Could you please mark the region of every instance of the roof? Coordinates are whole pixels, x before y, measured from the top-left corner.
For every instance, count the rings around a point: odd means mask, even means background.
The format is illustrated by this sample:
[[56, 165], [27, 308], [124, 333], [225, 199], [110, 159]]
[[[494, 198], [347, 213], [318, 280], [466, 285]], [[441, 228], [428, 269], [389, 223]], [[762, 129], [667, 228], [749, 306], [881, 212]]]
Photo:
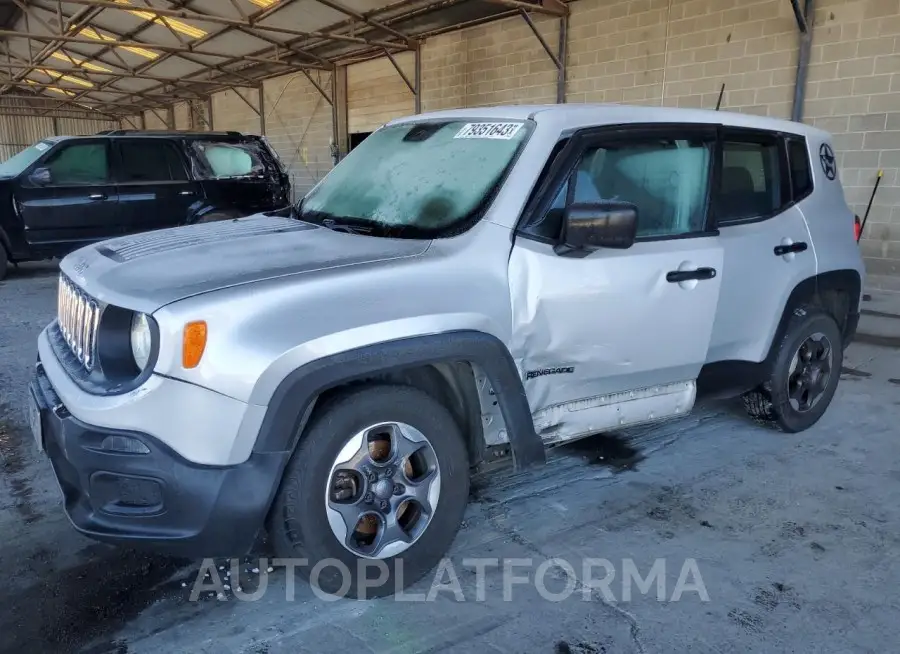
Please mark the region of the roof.
[[110, 113], [124, 116], [186, 100], [207, 98], [210, 93], [236, 86], [257, 87], [262, 80], [298, 71], [330, 71], [337, 65], [418, 50], [421, 38], [528, 11], [565, 15], [567, 8], [562, 0], [51, 0], [30, 0], [23, 11], [10, 9], [11, 0], [0, 1], [0, 41], [0, 93], [15, 92], [58, 101], [55, 106]]
[[458, 118], [476, 120], [534, 120], [540, 125], [551, 125], [562, 131], [594, 126], [646, 123], [676, 123], [721, 124], [730, 126], [763, 129], [807, 136], [823, 136], [825, 132], [805, 124], [781, 119], [723, 111], [667, 107], [655, 107], [614, 104], [561, 104], [557, 105], [515, 105], [447, 110], [404, 117], [394, 120], [390, 124], [439, 119]]

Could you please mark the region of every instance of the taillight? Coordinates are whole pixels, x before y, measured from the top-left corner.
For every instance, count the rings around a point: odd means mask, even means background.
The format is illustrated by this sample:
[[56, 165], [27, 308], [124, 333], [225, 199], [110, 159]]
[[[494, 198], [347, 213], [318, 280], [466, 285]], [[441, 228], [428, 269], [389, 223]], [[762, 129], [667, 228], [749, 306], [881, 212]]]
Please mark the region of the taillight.
[[856, 241], [859, 242], [861, 236], [861, 232], [862, 226], [861, 221], [858, 215], [854, 215], [854, 236]]

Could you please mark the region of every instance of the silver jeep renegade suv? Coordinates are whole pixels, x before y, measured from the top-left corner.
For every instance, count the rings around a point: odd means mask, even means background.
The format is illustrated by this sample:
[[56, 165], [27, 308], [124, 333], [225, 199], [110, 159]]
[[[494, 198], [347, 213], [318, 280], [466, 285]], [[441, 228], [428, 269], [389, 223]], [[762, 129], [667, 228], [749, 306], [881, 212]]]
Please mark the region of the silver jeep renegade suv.
[[[686, 415], [700, 392], [743, 398], [752, 417], [791, 433], [807, 429], [822, 416], [836, 391], [844, 348], [856, 330], [864, 271], [829, 134], [800, 124], [728, 113], [641, 107], [573, 105], [468, 109], [394, 120], [367, 138], [290, 211], [119, 238], [83, 248], [62, 260], [58, 318], [40, 334], [30, 416], [38, 447], [49, 454], [72, 524], [87, 536], [191, 557], [245, 554], [265, 528], [277, 556], [342, 562], [357, 580], [374, 561], [389, 573], [364, 585], [370, 596], [394, 592], [431, 570], [451, 545], [467, 504], [470, 470], [496, 448], [508, 448], [516, 468], [543, 463], [546, 446], [605, 430]], [[360, 596], [337, 572], [318, 575], [320, 589]]]

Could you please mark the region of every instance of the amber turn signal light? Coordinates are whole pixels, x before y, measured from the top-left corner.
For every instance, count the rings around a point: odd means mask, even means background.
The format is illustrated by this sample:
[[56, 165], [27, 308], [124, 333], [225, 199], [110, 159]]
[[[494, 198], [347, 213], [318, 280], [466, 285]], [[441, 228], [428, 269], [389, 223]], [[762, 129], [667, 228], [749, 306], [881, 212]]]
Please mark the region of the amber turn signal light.
[[207, 339], [207, 325], [205, 321], [193, 321], [186, 324], [183, 333], [182, 364], [185, 369], [195, 368], [200, 362], [204, 352]]

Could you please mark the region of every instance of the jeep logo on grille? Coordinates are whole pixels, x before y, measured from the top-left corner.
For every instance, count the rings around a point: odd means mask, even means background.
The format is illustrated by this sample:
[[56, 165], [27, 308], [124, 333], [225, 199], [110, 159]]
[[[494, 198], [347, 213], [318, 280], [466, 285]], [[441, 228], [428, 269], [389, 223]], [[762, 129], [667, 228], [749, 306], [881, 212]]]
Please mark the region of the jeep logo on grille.
[[87, 260], [83, 258], [79, 258], [73, 263], [72, 268], [73, 272], [78, 275], [82, 275], [89, 265]]

